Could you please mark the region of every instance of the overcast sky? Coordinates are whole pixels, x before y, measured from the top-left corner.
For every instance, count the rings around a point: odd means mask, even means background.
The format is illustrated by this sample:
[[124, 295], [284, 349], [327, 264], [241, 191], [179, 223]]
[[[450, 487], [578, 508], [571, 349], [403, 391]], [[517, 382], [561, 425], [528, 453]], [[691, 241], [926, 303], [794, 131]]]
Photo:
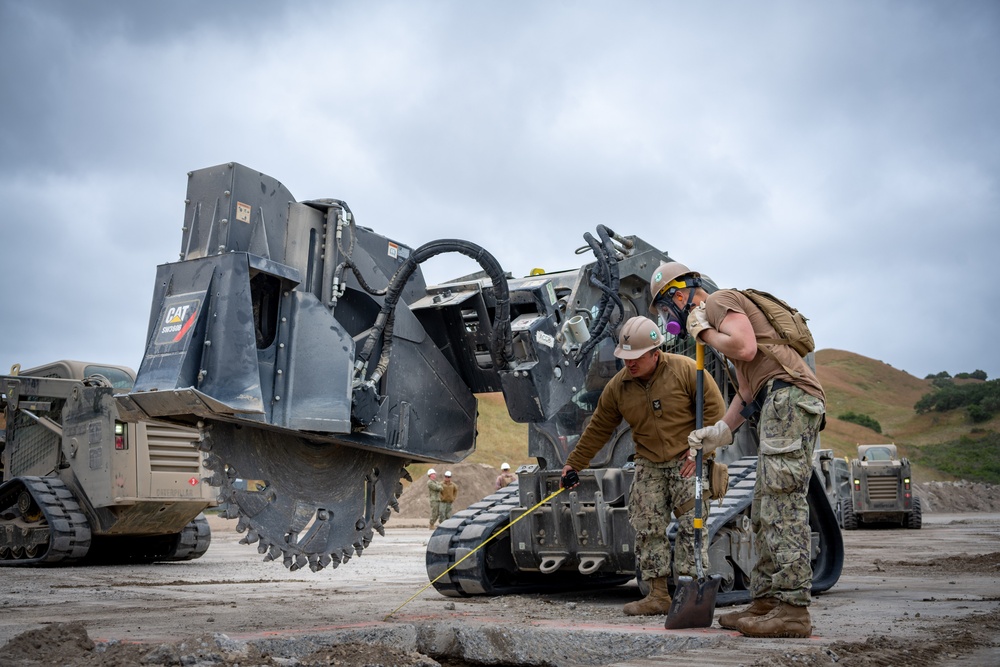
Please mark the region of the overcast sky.
[[[512, 274], [579, 267], [582, 236], [600, 223], [646, 240], [727, 287], [757, 287], [779, 294], [809, 316], [818, 347], [854, 351], [915, 375], [981, 370], [1000, 377], [997, 310], [1000, 305], [1000, 3], [987, 1], [673, 2], [452, 2], [110, 1], [0, 0], [0, 373], [65, 357], [138, 366], [143, 354], [156, 266], [179, 257], [187, 171], [234, 160], [281, 180], [298, 200], [331, 197], [348, 201], [360, 224], [414, 247], [436, 238], [462, 238], [485, 246]], [[423, 266], [430, 283], [479, 269], [470, 259], [435, 258]]]

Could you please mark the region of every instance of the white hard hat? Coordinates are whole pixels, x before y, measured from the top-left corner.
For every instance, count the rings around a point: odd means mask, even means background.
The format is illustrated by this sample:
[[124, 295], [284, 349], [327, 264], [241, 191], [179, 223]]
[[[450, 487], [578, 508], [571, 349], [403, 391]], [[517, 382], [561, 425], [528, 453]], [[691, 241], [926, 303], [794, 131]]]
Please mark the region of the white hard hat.
[[449, 470], [445, 472], [445, 477], [451, 477], [452, 475], [451, 471]]
[[436, 474], [436, 473], [435, 469], [432, 468], [428, 470], [427, 474], [429, 475]]
[[508, 470], [510, 469], [510, 465], [508, 463], [504, 462], [501, 466], [501, 470]]

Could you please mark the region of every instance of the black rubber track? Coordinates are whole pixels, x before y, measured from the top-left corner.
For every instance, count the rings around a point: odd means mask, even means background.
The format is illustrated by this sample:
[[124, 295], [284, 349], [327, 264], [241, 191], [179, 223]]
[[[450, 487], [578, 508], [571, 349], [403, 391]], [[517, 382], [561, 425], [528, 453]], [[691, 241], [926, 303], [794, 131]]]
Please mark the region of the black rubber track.
[[[515, 483], [458, 512], [438, 527], [428, 542], [426, 564], [428, 576], [440, 594], [451, 597], [570, 591], [619, 585], [635, 578], [630, 575], [585, 576], [573, 571], [548, 574], [517, 571], [513, 564], [508, 532], [489, 540], [508, 525], [511, 511], [519, 507], [518, 487]], [[819, 534], [819, 553], [813, 564], [813, 593], [823, 592], [833, 586], [839, 578], [843, 564], [843, 542], [836, 516], [826, 497], [821, 481], [814, 472], [808, 494], [811, 529]], [[707, 522], [710, 543], [721, 528], [744, 513], [752, 503], [757, 461], [756, 457], [745, 457], [729, 464], [730, 487], [721, 505], [714, 501]], [[750, 601], [750, 592], [739, 588], [719, 594], [719, 604], [739, 604]], [[668, 532], [672, 541], [677, 527], [672, 525]], [[488, 545], [468, 555], [488, 540]]]
[[[5, 554], [7, 558], [0, 558], [0, 567], [12, 566], [67, 565], [83, 560], [91, 547], [91, 528], [76, 498], [61, 480], [55, 477], [24, 476], [11, 479], [0, 487], [0, 516], [20, 515], [17, 509], [17, 499], [22, 490], [27, 490], [40, 510], [42, 517], [32, 525], [48, 527], [49, 537], [47, 546], [31, 557], [15, 557], [8, 545], [2, 542], [7, 532], [0, 529], [0, 553]], [[0, 526], [14, 520], [0, 518]]]

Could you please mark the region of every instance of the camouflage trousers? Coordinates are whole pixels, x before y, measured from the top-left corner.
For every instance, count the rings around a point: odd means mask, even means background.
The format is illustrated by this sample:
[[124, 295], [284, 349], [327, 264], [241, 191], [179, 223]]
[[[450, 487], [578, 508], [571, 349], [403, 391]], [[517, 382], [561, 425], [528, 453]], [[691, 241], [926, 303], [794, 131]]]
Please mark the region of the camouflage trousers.
[[432, 499], [429, 501], [430, 505], [430, 519], [429, 523], [433, 526], [440, 520], [444, 520], [440, 513], [441, 503], [438, 499]]
[[440, 521], [442, 522], [452, 517], [453, 502], [449, 502], [441, 501], [439, 505], [439, 512], [438, 512]]
[[750, 589], [753, 597], [775, 597], [789, 604], [805, 606], [810, 603], [812, 578], [811, 555], [811, 537], [807, 491], [813, 468], [812, 460], [820, 425], [825, 409], [823, 401], [793, 386], [770, 392], [761, 411], [759, 426], [760, 444], [756, 479], [751, 514], [757, 561], [751, 573]]
[[[670, 525], [673, 509], [688, 502], [692, 502], [692, 508], [677, 520], [678, 530], [675, 540], [673, 561], [677, 576], [696, 576], [693, 541], [694, 537], [693, 519], [694, 477], [682, 478], [679, 473], [684, 459], [656, 463], [636, 457], [635, 462], [635, 477], [631, 486], [628, 513], [630, 523], [635, 533], [635, 553], [641, 578], [646, 581], [671, 575], [671, 552], [667, 532]], [[707, 471], [703, 469], [703, 501], [702, 516], [707, 518], [709, 509]], [[707, 529], [702, 528], [702, 565], [708, 570], [708, 548]]]

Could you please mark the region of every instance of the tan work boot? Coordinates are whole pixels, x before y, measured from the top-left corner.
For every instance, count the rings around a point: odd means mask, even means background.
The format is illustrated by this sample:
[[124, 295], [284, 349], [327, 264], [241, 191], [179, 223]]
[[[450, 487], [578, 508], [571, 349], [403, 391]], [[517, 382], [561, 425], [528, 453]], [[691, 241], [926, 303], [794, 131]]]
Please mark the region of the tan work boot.
[[811, 636], [812, 628], [808, 607], [792, 605], [784, 602], [780, 602], [771, 611], [762, 616], [745, 617], [738, 622], [737, 628], [744, 636], [774, 638], [807, 638]]
[[771, 611], [779, 602], [777, 598], [771, 597], [762, 597], [760, 598], [755, 598], [748, 607], [743, 610], [726, 613], [721, 615], [718, 620], [720, 626], [729, 629], [738, 629], [738, 621], [744, 618], [762, 616]]
[[650, 590], [647, 596], [639, 601], [631, 602], [625, 605], [623, 610], [626, 615], [648, 615], [667, 614], [671, 605], [671, 598], [668, 591], [667, 578], [663, 577], [650, 580]]
[[429, 525], [429, 529], [432, 530], [436, 529], [435, 528], [435, 523], [434, 525], [433, 523]]

